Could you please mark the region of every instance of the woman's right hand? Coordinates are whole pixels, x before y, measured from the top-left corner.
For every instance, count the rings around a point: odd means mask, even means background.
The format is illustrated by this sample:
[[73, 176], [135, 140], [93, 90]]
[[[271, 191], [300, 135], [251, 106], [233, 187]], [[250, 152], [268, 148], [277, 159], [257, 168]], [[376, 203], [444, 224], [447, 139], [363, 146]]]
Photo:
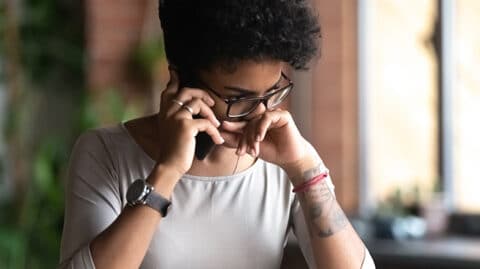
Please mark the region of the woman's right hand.
[[[157, 165], [165, 166], [174, 169], [180, 177], [190, 169], [193, 161], [196, 143], [195, 136], [200, 132], [206, 132], [216, 144], [220, 144], [225, 143], [218, 129], [220, 123], [211, 108], [215, 103], [212, 97], [205, 91], [186, 87], [179, 89], [179, 81], [177, 72], [170, 67], [170, 80], [161, 95], [160, 110], [158, 114], [158, 138], [160, 142], [160, 151], [157, 160]], [[202, 118], [197, 119], [193, 119], [193, 115], [199, 114]], [[194, 112], [192, 113], [188, 110], [188, 106]]]

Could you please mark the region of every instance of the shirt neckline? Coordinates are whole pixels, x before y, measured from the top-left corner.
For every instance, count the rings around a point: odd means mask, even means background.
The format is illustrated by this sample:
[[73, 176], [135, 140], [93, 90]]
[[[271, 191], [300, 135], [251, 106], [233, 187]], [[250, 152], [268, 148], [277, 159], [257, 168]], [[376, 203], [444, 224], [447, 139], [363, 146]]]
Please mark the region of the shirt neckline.
[[[200, 176], [188, 174], [184, 174], [181, 179], [185, 179], [201, 181], [221, 181], [230, 180], [238, 178], [242, 178], [247, 175], [253, 172], [260, 163], [261, 161], [258, 157], [252, 166], [244, 170], [231, 175], [223, 176]], [[128, 138], [142, 154], [154, 166], [155, 162], [138, 143], [134, 138], [126, 127], [124, 122], [119, 123], [120, 130], [121, 128]]]

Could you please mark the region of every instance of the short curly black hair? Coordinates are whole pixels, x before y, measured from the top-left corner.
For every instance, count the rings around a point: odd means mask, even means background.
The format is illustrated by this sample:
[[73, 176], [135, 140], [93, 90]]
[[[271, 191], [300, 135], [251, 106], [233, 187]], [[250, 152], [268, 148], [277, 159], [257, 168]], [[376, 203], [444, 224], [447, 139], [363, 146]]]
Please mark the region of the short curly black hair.
[[192, 72], [209, 68], [217, 64], [221, 64], [228, 70], [234, 70], [237, 62], [243, 60], [279, 60], [287, 63], [296, 69], [308, 69], [308, 64], [319, 52], [320, 27], [316, 16], [306, 0], [210, 0], [206, 1], [196, 0], [159, 0], [159, 15], [164, 35], [165, 49], [169, 63], [181, 70]]

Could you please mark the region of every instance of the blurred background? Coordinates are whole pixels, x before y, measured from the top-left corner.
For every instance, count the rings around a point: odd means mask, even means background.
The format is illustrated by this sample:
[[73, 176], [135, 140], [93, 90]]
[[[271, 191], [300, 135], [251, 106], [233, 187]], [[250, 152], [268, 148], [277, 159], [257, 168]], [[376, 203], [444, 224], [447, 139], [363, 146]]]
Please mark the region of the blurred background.
[[[338, 200], [369, 247], [379, 268], [480, 268], [480, 183], [478, 175], [480, 148], [480, 76], [475, 73], [480, 67], [480, 0], [312, 0], [319, 15], [323, 33], [321, 58], [315, 61], [310, 71], [293, 73], [296, 86], [290, 98], [288, 106], [303, 134], [316, 147], [332, 173]], [[63, 190], [70, 152], [77, 136], [87, 129], [113, 124], [158, 111], [160, 93], [169, 78], [157, 12], [158, 0], [83, 0], [1, 0], [0, 8], [0, 268], [56, 268], [63, 218]], [[300, 268], [301, 254], [292, 239], [285, 255], [290, 268]]]

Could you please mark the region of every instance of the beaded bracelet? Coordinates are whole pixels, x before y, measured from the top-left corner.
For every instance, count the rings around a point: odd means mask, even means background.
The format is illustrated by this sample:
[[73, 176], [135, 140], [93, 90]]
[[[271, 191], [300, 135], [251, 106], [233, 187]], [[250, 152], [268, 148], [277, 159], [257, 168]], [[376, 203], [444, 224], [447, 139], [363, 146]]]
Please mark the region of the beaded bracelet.
[[303, 192], [309, 189], [309, 188], [325, 179], [327, 176], [328, 178], [328, 171], [325, 172], [320, 174], [307, 181], [306, 181], [299, 185], [293, 188], [292, 192], [296, 193], [299, 192]]

